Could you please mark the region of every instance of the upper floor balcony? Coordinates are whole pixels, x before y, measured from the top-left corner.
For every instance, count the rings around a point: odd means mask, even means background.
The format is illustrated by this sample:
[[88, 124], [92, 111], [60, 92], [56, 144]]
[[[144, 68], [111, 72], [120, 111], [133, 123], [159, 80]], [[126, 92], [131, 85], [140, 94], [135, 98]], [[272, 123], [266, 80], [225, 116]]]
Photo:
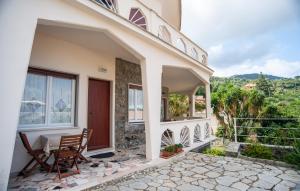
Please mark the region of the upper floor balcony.
[[157, 13], [153, 10], [148, 7], [139, 0], [89, 0], [96, 4], [101, 8], [105, 9], [126, 19], [141, 29], [150, 34], [154, 36], [168, 44], [173, 48], [175, 48], [181, 52], [185, 54], [199, 63], [203, 65], [207, 65], [207, 58], [208, 54], [204, 50], [169, 23]]

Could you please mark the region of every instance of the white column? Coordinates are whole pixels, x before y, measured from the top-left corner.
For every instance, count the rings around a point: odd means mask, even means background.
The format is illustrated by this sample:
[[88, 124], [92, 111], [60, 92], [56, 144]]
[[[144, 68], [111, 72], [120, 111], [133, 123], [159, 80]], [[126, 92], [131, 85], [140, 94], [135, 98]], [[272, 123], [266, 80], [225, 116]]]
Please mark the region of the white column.
[[2, 1], [0, 4], [0, 24], [1, 28], [0, 33], [0, 56], [1, 60], [0, 65], [0, 122], [1, 122], [0, 127], [1, 132], [0, 135], [1, 154], [0, 171], [0, 190], [7, 190], [8, 181], [9, 177], [15, 142], [21, 100], [24, 88], [25, 80], [30, 57], [31, 50], [37, 21], [28, 11], [24, 10], [23, 11], [16, 9], [15, 5], [19, 2], [17, 1]]
[[189, 112], [191, 117], [194, 117], [195, 115], [195, 110], [196, 112], [195, 107], [195, 97], [196, 97], [194, 93], [193, 93], [189, 95]]
[[151, 160], [159, 158], [160, 151], [161, 137], [162, 132], [160, 126], [160, 120], [161, 98], [161, 94], [162, 90], [161, 85], [162, 65], [158, 62], [152, 61], [149, 58], [141, 63], [142, 74], [142, 78], [144, 97], [144, 118], [145, 122], [146, 142], [146, 155], [147, 159]]
[[208, 83], [209, 84], [205, 84], [206, 101], [206, 116], [209, 120], [211, 117], [212, 112], [211, 105], [211, 97], [210, 88], [210, 84]]

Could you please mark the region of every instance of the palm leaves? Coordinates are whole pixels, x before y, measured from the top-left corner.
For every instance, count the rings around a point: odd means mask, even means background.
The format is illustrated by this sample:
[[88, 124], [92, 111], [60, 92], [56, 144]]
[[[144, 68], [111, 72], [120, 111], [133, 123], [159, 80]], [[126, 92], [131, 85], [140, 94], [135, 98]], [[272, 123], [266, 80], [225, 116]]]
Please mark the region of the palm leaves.
[[231, 82], [226, 82], [217, 88], [216, 92], [212, 93], [212, 106], [214, 113], [222, 126], [224, 127], [224, 136], [228, 138], [233, 138], [232, 130], [234, 125], [233, 122], [234, 117], [252, 117], [258, 115], [261, 109], [264, 102], [264, 95], [256, 90], [248, 91], [242, 90], [241, 88], [234, 86]]

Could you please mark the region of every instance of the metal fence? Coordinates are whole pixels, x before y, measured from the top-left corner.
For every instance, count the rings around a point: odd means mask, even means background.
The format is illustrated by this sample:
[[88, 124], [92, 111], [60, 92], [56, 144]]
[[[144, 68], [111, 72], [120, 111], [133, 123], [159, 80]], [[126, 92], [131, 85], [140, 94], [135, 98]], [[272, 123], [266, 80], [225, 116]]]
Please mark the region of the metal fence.
[[265, 144], [274, 145], [288, 146], [293, 144], [296, 140], [300, 140], [300, 118], [234, 118], [234, 136], [235, 142], [252, 142], [252, 141], [261, 143]]

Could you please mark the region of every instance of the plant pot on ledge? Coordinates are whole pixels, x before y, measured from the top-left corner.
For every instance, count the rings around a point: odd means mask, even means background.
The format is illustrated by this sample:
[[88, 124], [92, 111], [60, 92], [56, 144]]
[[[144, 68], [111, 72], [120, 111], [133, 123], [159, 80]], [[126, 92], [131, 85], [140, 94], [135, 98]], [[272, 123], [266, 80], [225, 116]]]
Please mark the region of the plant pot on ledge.
[[161, 151], [160, 157], [163, 158], [167, 159], [178, 154], [179, 153], [183, 152], [183, 148], [182, 150], [183, 146], [180, 144], [175, 144], [177, 145], [172, 145], [168, 146], [162, 150]]
[[170, 152], [162, 150], [161, 153], [161, 158], [167, 158], [165, 159], [172, 157], [175, 153], [174, 152]]

